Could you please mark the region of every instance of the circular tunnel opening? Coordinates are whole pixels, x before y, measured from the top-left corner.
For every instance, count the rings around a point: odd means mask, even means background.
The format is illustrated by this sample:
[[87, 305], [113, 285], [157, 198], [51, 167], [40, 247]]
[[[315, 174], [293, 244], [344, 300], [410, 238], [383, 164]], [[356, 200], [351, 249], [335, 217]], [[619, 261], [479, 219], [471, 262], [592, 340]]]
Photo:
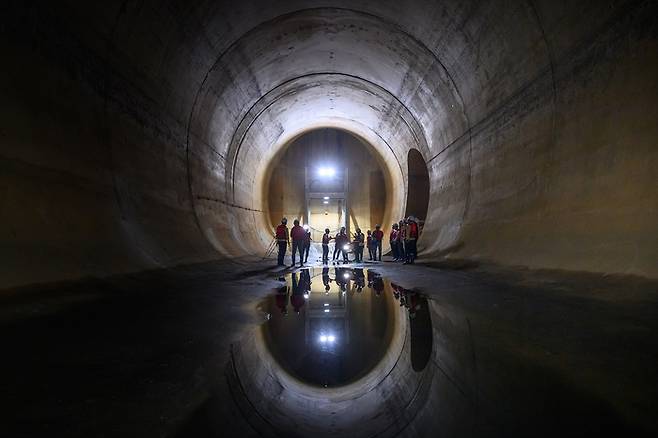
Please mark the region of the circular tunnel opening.
[[411, 149], [408, 154], [408, 179], [407, 202], [405, 212], [405, 217], [412, 215], [419, 219], [421, 223], [426, 219], [428, 210], [430, 191], [430, 180], [427, 165], [420, 152], [415, 149]]
[[269, 176], [265, 181], [265, 196], [270, 225], [274, 227], [280, 223], [282, 217], [287, 217], [290, 222], [295, 218], [310, 226], [313, 241], [318, 242], [327, 227], [332, 234], [344, 226], [348, 233], [354, 233], [359, 227], [364, 233], [387, 220], [389, 215], [390, 177], [382, 160], [375, 148], [364, 140], [344, 130], [333, 128], [321, 128], [303, 133], [285, 145], [271, 163]]

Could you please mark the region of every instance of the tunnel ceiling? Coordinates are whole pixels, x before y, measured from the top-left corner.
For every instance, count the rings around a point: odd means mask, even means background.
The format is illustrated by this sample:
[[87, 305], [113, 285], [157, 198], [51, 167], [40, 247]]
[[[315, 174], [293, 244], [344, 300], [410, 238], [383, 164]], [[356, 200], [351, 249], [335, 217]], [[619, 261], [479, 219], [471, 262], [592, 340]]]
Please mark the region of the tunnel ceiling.
[[263, 178], [274, 154], [294, 137], [317, 127], [334, 127], [350, 131], [376, 148], [396, 189], [392, 202], [402, 215], [407, 196], [407, 155], [416, 148], [427, 164], [430, 180], [429, 212], [419, 247], [425, 255], [483, 260], [510, 265], [655, 275], [658, 242], [652, 217], [656, 210], [654, 177], [656, 125], [649, 111], [656, 88], [655, 2], [626, 0], [602, 8], [598, 2], [502, 1], [252, 1], [84, 2], [72, 0], [55, 4], [6, 2], [2, 13], [13, 18], [1, 29], [3, 50], [11, 60], [2, 73], [6, 84], [4, 145], [4, 198], [12, 208], [4, 211], [8, 232], [3, 245], [10, 252], [2, 274], [8, 285], [128, 271], [261, 253], [271, 237], [262, 203]]

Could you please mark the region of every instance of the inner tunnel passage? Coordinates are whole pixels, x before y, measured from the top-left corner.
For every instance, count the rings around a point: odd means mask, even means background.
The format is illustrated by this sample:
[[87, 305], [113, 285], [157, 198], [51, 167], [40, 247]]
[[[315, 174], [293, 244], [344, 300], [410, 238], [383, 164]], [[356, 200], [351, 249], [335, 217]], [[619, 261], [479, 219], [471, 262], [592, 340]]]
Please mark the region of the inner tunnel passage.
[[[3, 67], [0, 71], [0, 415], [3, 436], [242, 436], [485, 437], [496, 436], [657, 436], [658, 280], [658, 123], [658, 2], [647, 0], [557, 2], [546, 0], [282, 0], [6, 1], [0, 5]], [[344, 345], [346, 328], [333, 319], [317, 334], [314, 324], [324, 323], [324, 303], [332, 315], [344, 310], [353, 337]], [[304, 250], [304, 267], [292, 266], [292, 247]], [[378, 226], [375, 257], [367, 234]], [[350, 346], [350, 360], [331, 347]], [[301, 223], [288, 247], [295, 218]], [[288, 229], [276, 234], [285, 216]]]

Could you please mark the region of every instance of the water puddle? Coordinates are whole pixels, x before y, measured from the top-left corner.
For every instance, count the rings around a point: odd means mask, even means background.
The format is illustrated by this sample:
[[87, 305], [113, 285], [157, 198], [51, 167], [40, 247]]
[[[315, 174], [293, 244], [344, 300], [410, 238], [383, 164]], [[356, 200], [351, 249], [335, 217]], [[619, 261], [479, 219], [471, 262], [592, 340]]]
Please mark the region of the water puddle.
[[[420, 294], [392, 283], [371, 269], [336, 267], [302, 269], [280, 278], [284, 282], [276, 293], [262, 303], [261, 308], [267, 315], [267, 321], [262, 328], [263, 338], [271, 355], [287, 373], [307, 384], [322, 387], [335, 387], [349, 384], [365, 376], [379, 364], [385, 356], [395, 336], [410, 326], [413, 347], [414, 336], [422, 341], [430, 330], [427, 346], [419, 349], [431, 352], [431, 324], [426, 299]], [[418, 329], [414, 335], [414, 326], [424, 326], [423, 335]], [[425, 318], [416, 318], [422, 313]], [[414, 362], [414, 371], [418, 368]]]

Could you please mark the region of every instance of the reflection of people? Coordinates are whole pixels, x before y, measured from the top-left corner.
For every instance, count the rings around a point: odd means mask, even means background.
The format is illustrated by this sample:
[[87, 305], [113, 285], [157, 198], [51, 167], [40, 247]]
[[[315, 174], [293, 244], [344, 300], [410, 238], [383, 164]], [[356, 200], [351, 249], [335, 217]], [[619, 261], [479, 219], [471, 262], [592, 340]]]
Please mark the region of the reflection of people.
[[336, 282], [339, 286], [341, 291], [345, 291], [347, 288], [349, 284], [349, 273], [347, 269], [343, 268], [336, 268], [335, 271], [335, 280]]
[[329, 274], [329, 269], [328, 267], [324, 267], [322, 273], [322, 277], [323, 285], [325, 286], [325, 290], [328, 291], [330, 290], [330, 286], [331, 280]]
[[391, 282], [391, 286], [393, 290], [393, 294], [395, 299], [398, 300], [400, 299], [400, 295], [399, 288], [396, 284]]
[[309, 292], [311, 288], [311, 280], [310, 273], [308, 269], [303, 269], [300, 273], [300, 283], [299, 288], [303, 291], [302, 294]]
[[306, 293], [305, 285], [306, 281], [304, 277], [304, 271], [308, 274], [307, 269], [301, 272], [299, 282], [298, 280], [297, 273], [292, 273], [292, 295], [290, 299], [292, 305], [295, 312], [299, 313], [305, 302], [304, 294]]
[[[344, 263], [347, 263], [349, 261], [348, 256], [348, 252], [345, 248], [349, 243], [349, 238], [346, 233], [346, 227], [341, 227], [340, 231], [335, 239], [336, 243], [336, 248], [341, 251]], [[336, 251], [334, 251], [334, 258], [336, 254]]]
[[288, 289], [289, 291], [288, 285], [283, 285], [277, 289], [277, 293], [275, 297], [275, 301], [276, 305], [280, 310], [283, 315], [287, 315]]
[[376, 274], [374, 271], [370, 270], [369, 269], [367, 273], [368, 287], [371, 288], [372, 288], [373, 279], [374, 279]]
[[373, 282], [373, 291], [374, 289], [376, 295], [379, 297], [384, 289], [384, 284], [383, 280], [381, 276], [378, 275], [374, 277]]
[[416, 313], [421, 307], [419, 300], [419, 294], [412, 290], [406, 289], [394, 283], [391, 283], [395, 298], [400, 300], [400, 307], [404, 306], [408, 310], [409, 316], [412, 320], [416, 317]]
[[361, 292], [362, 290], [365, 286], [365, 277], [363, 269], [359, 268], [353, 270], [354, 276], [355, 285], [357, 288], [357, 292]]

